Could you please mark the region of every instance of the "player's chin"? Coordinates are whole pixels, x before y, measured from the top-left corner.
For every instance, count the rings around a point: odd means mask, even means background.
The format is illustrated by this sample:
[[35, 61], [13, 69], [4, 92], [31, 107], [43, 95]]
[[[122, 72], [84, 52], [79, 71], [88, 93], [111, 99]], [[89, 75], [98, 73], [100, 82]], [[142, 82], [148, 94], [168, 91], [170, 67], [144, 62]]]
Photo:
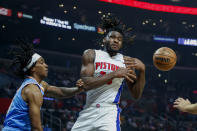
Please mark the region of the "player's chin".
[[45, 75], [46, 78], [48, 75], [48, 71]]
[[110, 49], [114, 52], [119, 52], [120, 49], [118, 48], [112, 48]]

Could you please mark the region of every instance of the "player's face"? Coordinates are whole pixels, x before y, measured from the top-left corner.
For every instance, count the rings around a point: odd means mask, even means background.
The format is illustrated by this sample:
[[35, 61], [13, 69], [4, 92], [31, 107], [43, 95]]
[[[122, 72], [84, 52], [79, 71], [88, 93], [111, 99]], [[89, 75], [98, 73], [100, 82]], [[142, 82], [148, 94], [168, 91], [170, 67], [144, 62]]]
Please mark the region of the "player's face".
[[120, 32], [115, 31], [111, 31], [111, 33], [110, 31], [106, 37], [107, 48], [108, 50], [113, 52], [117, 52], [121, 49], [123, 41], [123, 37], [122, 34], [118, 33]]
[[43, 78], [47, 77], [48, 73], [48, 66], [45, 62], [43, 58], [42, 57], [38, 59], [34, 67], [34, 70], [36, 74], [42, 78]]

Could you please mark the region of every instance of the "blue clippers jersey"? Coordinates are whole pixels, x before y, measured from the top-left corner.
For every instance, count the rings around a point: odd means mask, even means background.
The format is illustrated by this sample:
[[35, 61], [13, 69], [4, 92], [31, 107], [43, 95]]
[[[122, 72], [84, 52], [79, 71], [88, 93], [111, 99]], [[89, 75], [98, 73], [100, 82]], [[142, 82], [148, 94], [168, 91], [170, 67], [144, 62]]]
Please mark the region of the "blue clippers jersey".
[[4, 127], [2, 131], [30, 131], [31, 129], [29, 114], [29, 108], [27, 104], [23, 99], [21, 95], [22, 91], [23, 88], [29, 84], [34, 84], [38, 86], [42, 94], [43, 95], [44, 95], [44, 91], [42, 86], [38, 84], [38, 82], [34, 79], [30, 77], [24, 80], [21, 86], [17, 91], [14, 97], [6, 115], [6, 117], [4, 123]]

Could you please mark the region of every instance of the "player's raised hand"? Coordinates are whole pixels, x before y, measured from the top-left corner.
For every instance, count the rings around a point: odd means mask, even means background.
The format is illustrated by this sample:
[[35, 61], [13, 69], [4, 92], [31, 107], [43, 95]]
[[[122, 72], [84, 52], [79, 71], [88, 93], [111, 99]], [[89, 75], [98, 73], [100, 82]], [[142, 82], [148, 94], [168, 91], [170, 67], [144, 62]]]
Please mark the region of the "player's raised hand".
[[188, 99], [184, 99], [179, 97], [179, 98], [176, 99], [174, 103], [173, 107], [176, 108], [181, 111], [183, 112], [187, 111], [185, 109], [187, 105], [191, 105], [191, 103]]
[[124, 56], [124, 63], [126, 66], [126, 68], [139, 70], [140, 71], [144, 71], [145, 70], [145, 66], [144, 63], [140, 60], [136, 58], [132, 58], [127, 56]]

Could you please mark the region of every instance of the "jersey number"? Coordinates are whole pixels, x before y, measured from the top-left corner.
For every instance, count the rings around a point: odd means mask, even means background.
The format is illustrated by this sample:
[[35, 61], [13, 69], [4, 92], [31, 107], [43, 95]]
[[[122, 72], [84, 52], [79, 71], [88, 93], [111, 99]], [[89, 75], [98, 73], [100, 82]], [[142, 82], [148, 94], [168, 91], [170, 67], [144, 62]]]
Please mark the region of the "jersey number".
[[[102, 76], [106, 75], [106, 72], [102, 71], [100, 73], [101, 77]], [[107, 83], [108, 85], [112, 84], [112, 80]]]

